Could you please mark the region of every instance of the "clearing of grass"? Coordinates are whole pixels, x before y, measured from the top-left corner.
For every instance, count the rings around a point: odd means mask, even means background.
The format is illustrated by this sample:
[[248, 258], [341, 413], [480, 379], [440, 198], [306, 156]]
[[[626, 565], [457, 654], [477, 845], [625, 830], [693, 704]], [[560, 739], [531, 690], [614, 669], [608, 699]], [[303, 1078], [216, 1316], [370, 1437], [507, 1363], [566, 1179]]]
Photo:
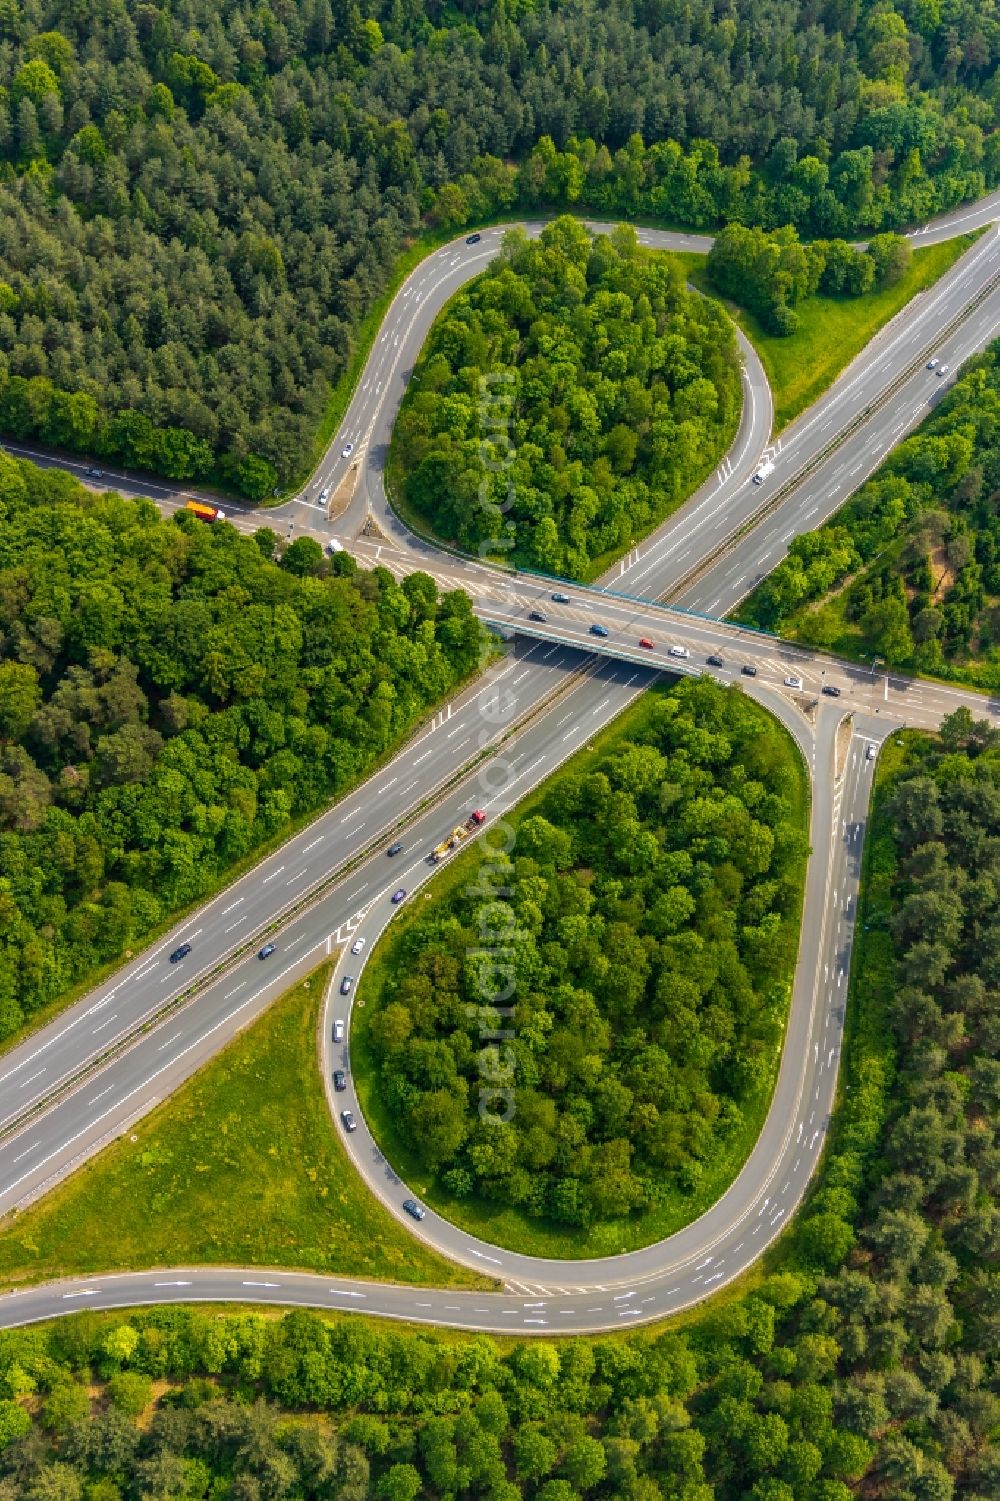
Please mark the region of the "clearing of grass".
[[[398, 918], [376, 946], [364, 970], [352, 1019], [351, 1052], [355, 1087], [368, 1124], [384, 1153], [411, 1190], [459, 1227], [490, 1242], [532, 1255], [572, 1259], [606, 1256], [634, 1250], [668, 1236], [700, 1216], [723, 1193], [741, 1169], [759, 1135], [770, 1103], [782, 1049], [778, 1038], [758, 1087], [740, 1103], [742, 1120], [691, 1191], [668, 1187], [643, 1214], [594, 1222], [588, 1228], [569, 1227], [526, 1215], [518, 1207], [449, 1193], [424, 1162], [380, 1094], [372, 1021], [391, 988], [408, 936], [433, 900], [442, 914], [453, 891], [476, 883], [483, 854], [474, 846], [460, 853]], [[515, 830], [539, 811], [562, 777], [586, 777], [623, 741], [640, 738], [652, 719], [656, 700], [672, 690], [659, 686], [649, 691], [521, 803], [504, 821]], [[761, 736], [769, 738], [769, 753], [779, 758], [787, 787], [788, 821], [805, 835], [808, 828], [809, 787], [806, 769], [792, 737], [760, 707], [751, 705], [761, 720]], [[804, 852], [794, 868], [795, 896], [785, 920], [799, 928], [806, 861]]]
[[212, 1264], [284, 1267], [417, 1284], [487, 1286], [492, 1284], [436, 1255], [397, 1224], [368, 1191], [348, 1159], [331, 1120], [319, 1069], [317, 1045], [318, 1014], [331, 966], [326, 965], [291, 990], [168, 1101], [35, 1206], [5, 1223], [0, 1233], [0, 1282], [7, 1286], [69, 1275], [173, 1265]]
[[723, 302], [757, 351], [770, 382], [775, 406], [774, 433], [778, 433], [818, 398], [875, 334], [913, 298], [940, 278], [978, 237], [973, 233], [916, 250], [906, 273], [895, 285], [857, 298], [816, 295], [795, 306], [800, 322], [795, 333], [784, 338], [768, 333], [754, 314], [721, 297], [708, 278], [705, 256], [685, 253], [679, 257], [687, 267], [689, 279], [702, 292]]

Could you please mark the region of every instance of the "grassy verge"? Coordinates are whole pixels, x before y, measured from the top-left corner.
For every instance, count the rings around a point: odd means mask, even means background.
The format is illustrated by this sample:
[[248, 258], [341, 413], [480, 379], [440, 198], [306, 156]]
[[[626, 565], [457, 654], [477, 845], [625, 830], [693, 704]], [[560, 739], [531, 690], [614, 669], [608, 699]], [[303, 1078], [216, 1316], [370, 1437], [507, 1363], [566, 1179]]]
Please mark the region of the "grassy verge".
[[289, 992], [167, 1102], [44, 1199], [4, 1225], [0, 1235], [0, 1280], [5, 1286], [66, 1275], [173, 1265], [210, 1264], [287, 1267], [409, 1283], [485, 1287], [492, 1284], [436, 1255], [402, 1229], [369, 1192], [349, 1162], [329, 1114], [317, 1056], [318, 1014], [331, 965], [324, 966]]
[[[585, 1231], [541, 1223], [512, 1208], [503, 1208], [481, 1199], [451, 1197], [430, 1174], [380, 1099], [371, 1044], [371, 1022], [397, 966], [404, 938], [428, 902], [441, 898], [475, 878], [479, 853], [475, 846], [455, 857], [409, 909], [403, 912], [374, 950], [364, 970], [352, 1024], [351, 1048], [355, 1087], [372, 1132], [409, 1187], [450, 1220], [472, 1234], [530, 1255], [572, 1258], [598, 1257], [633, 1250], [667, 1236], [697, 1218], [722, 1194], [742, 1167], [760, 1132], [767, 1113], [780, 1060], [780, 1045], [775, 1047], [769, 1073], [754, 1097], [740, 1103], [744, 1118], [741, 1129], [733, 1133], [726, 1152], [709, 1166], [695, 1194], [672, 1193], [641, 1217], [601, 1223]], [[561, 775], [587, 775], [621, 740], [641, 734], [650, 719], [656, 697], [670, 689], [656, 686], [646, 694], [522, 802], [506, 820], [514, 829], [537, 811]], [[808, 828], [809, 786], [805, 765], [790, 735], [760, 708], [762, 726], [779, 734], [787, 745], [787, 764], [794, 782], [794, 817], [799, 828]], [[798, 896], [794, 916], [787, 920], [799, 927], [806, 863], [804, 857], [797, 872]]]
[[[914, 295], [935, 283], [978, 237], [973, 233], [914, 251], [909, 271], [895, 286], [858, 298], [816, 296], [797, 307], [801, 325], [793, 335], [783, 338], [767, 333], [753, 314], [722, 299], [760, 356], [771, 386], [775, 406], [774, 431], [779, 432], [821, 395], [886, 322], [896, 315]], [[689, 280], [702, 291], [719, 298], [707, 277], [704, 256], [685, 253], [680, 257], [688, 268]]]

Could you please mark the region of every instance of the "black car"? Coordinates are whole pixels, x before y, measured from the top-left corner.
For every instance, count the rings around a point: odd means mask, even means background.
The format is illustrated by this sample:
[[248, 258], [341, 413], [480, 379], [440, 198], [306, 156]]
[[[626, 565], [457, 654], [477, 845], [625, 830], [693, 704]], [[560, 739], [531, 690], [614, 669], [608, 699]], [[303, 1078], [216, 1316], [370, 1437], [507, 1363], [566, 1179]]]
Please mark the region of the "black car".
[[560, 604], [568, 604], [571, 602], [570, 598], [567, 594], [560, 592], [554, 592], [551, 597], [554, 602]]
[[478, 233], [474, 233], [466, 238], [466, 244], [471, 245], [478, 244], [481, 239], [481, 235]]
[[720, 656], [714, 654], [708, 656], [706, 660], [708, 665], [715, 667], [720, 667], [724, 666], [724, 659]]
[[341, 1119], [345, 1130], [350, 1133], [357, 1129], [357, 1123], [351, 1111], [345, 1110], [341, 1112]]
[[833, 684], [824, 684], [821, 691], [825, 695], [832, 697], [837, 697], [841, 696], [841, 689]]
[[402, 1206], [405, 1211], [418, 1221], [423, 1219], [426, 1213], [425, 1209], [416, 1201], [412, 1199], [404, 1200]]
[[273, 942], [269, 942], [262, 947], [258, 954], [258, 958], [263, 961], [275, 952], [276, 946]]
[[544, 623], [548, 622], [545, 614], [538, 610], [532, 610], [528, 616], [528, 620]]
[[346, 1090], [346, 1074], [344, 1070], [339, 1069], [332, 1072], [332, 1080], [335, 1091], [340, 1092]]
[[391, 857], [400, 853], [403, 849], [403, 843], [396, 841], [388, 847], [386, 854]]
[[757, 674], [757, 669], [755, 666], [748, 664], [744, 664], [741, 669], [741, 674], [750, 677], [755, 677]]
[[191, 943], [183, 943], [169, 955], [170, 963], [176, 963], [183, 959], [188, 954], [191, 952]]

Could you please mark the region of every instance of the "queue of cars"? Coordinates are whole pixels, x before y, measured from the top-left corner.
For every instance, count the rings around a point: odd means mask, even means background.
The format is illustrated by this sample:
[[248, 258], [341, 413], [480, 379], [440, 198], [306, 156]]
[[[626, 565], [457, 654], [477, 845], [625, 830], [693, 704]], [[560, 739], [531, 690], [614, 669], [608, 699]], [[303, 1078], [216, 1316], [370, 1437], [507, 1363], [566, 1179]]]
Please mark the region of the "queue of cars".
[[[792, 673], [784, 676], [783, 685], [796, 691], [804, 691], [804, 680], [800, 675]], [[667, 647], [667, 655], [679, 659], [690, 659], [691, 649], [678, 644]], [[825, 696], [838, 699], [842, 694], [842, 689], [832, 683], [824, 683], [819, 691]], [[527, 614], [528, 621], [547, 624], [548, 618], [544, 611], [534, 607]], [[610, 633], [607, 627], [600, 623], [592, 623], [589, 628], [590, 634], [600, 638], [608, 638]], [[713, 653], [706, 656], [706, 666], [717, 668], [725, 667], [726, 663], [722, 656]], [[563, 592], [553, 592], [550, 597], [555, 604], [571, 604], [571, 596]], [[656, 642], [647, 635], [638, 639], [639, 648], [652, 651], [656, 649]], [[740, 669], [742, 676], [754, 677], [758, 676], [758, 667], [746, 662]], [[937, 360], [930, 360], [927, 369], [935, 369], [942, 374], [948, 371], [947, 365], [939, 367]]]
[[[676, 659], [689, 660], [692, 654], [688, 647], [674, 643], [667, 648], [667, 654]], [[800, 692], [805, 688], [802, 677], [794, 673], [784, 676], [784, 685]], [[548, 617], [544, 611], [533, 607], [526, 616], [529, 621], [537, 623], [548, 623]], [[600, 622], [594, 622], [589, 627], [590, 634], [603, 639], [610, 636], [608, 628]], [[726, 666], [724, 658], [714, 653], [706, 656], [706, 665], [717, 668]], [[555, 604], [571, 604], [571, 597], [563, 592], [553, 592], [550, 597]], [[656, 642], [648, 636], [639, 637], [638, 644], [640, 648], [651, 651], [656, 649]], [[741, 675], [749, 677], [757, 677], [758, 668], [750, 663], [741, 665]], [[842, 690], [832, 684], [826, 684], [821, 690], [826, 696], [839, 697]]]

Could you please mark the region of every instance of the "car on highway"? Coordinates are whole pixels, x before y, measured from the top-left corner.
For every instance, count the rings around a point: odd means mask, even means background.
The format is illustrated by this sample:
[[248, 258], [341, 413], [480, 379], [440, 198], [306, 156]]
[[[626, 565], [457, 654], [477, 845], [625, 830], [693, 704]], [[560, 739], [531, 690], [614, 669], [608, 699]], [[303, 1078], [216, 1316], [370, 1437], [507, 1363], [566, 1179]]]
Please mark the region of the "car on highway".
[[744, 664], [741, 669], [741, 674], [750, 677], [756, 677], [758, 671], [757, 667], [750, 664]]
[[273, 942], [269, 942], [262, 947], [258, 954], [259, 960], [264, 960], [271, 956], [276, 950], [276, 946]]
[[942, 377], [948, 373], [950, 367], [946, 364], [942, 364], [938, 366], [936, 373], [939, 377]]
[[341, 455], [343, 459], [349, 458], [353, 451], [355, 445], [351, 442], [349, 442], [343, 447]]
[[547, 623], [547, 617], [542, 611], [536, 610], [529, 611], [528, 620], [544, 623]]
[[353, 986], [353, 977], [349, 975], [344, 975], [341, 982], [340, 989], [340, 994], [346, 996], [350, 994]]
[[711, 654], [706, 659], [707, 665], [715, 667], [721, 667], [725, 665], [722, 657], [716, 654]]
[[403, 1200], [402, 1208], [415, 1219], [419, 1221], [425, 1217], [426, 1211], [418, 1202], [412, 1199]]
[[191, 943], [183, 943], [170, 954], [169, 960], [172, 964], [178, 962], [191, 952]]
[[841, 696], [841, 689], [835, 685], [831, 684], [824, 684], [821, 691], [824, 695], [832, 697], [837, 697]]
[[938, 359], [935, 357], [927, 361], [926, 368], [929, 370], [935, 370], [939, 363]]
[[403, 849], [403, 845], [401, 841], [396, 841], [387, 848], [387, 856], [393, 857], [399, 854]]
[[347, 1085], [346, 1080], [346, 1074], [343, 1069], [333, 1070], [332, 1079], [334, 1090], [338, 1092], [342, 1092], [346, 1090]]
[[397, 905], [405, 899], [407, 893], [405, 888], [398, 888], [393, 894], [391, 898], [392, 904]]
[[644, 637], [639, 639], [639, 646], [644, 649], [651, 650], [655, 649], [655, 642], [650, 638]]
[[84, 472], [87, 477], [95, 479], [104, 477], [104, 472], [100, 467], [89, 466], [85, 468]]
[[690, 652], [688, 648], [680, 645], [674, 645], [669, 648], [669, 655], [676, 658], [690, 658]]
[[351, 1110], [345, 1110], [341, 1112], [341, 1119], [345, 1130], [349, 1133], [354, 1132], [357, 1128], [357, 1123]]
[[319, 499], [322, 502], [326, 502], [330, 496], [330, 486], [325, 486], [320, 490]]
[[785, 686], [798, 690], [802, 690], [803, 686], [803, 679], [797, 675], [791, 674], [785, 676], [783, 680]]
[[590, 626], [590, 633], [596, 636], [604, 638], [608, 637], [609, 633], [606, 627], [596, 623]]
[[345, 1034], [345, 1025], [342, 1019], [334, 1020], [332, 1034], [333, 1042], [336, 1044], [343, 1042]]
[[866, 750], [866, 759], [870, 761], [875, 759], [876, 751], [876, 745], [873, 743], [869, 743]]
[[571, 603], [570, 596], [562, 592], [554, 592], [551, 597], [553, 602], [560, 604], [567, 604]]
[[366, 944], [366, 938], [363, 935], [355, 940], [351, 947], [351, 955], [357, 955], [361, 954]]
[[478, 233], [474, 233], [466, 238], [466, 244], [471, 246], [480, 243], [481, 239], [481, 235]]

